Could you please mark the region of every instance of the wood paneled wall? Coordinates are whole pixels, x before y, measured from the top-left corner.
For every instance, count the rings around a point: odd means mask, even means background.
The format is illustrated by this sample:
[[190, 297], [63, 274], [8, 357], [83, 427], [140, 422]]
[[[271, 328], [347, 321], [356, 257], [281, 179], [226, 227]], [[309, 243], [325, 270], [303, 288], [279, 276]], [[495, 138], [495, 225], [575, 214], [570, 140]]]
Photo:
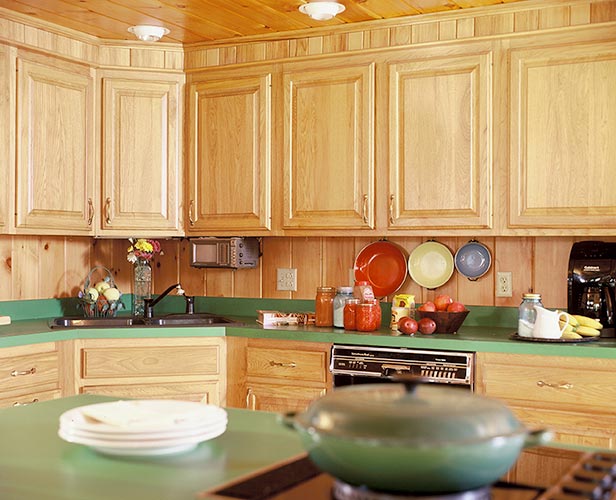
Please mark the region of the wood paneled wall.
[[[159, 293], [171, 284], [179, 281], [188, 294], [212, 296], [266, 298], [313, 299], [317, 285], [348, 285], [355, 257], [363, 247], [376, 239], [354, 237], [271, 238], [262, 239], [263, 255], [257, 268], [236, 270], [218, 269], [196, 269], [189, 266], [189, 243], [185, 240], [161, 240], [164, 254], [154, 260], [154, 290]], [[126, 260], [127, 240], [32, 236], [0, 236], [0, 300], [40, 299], [76, 296], [91, 268], [98, 265], [107, 267], [112, 273], [119, 289], [126, 293], [132, 293], [132, 266]], [[503, 306], [517, 306], [523, 293], [530, 290], [540, 292], [547, 307], [567, 307], [567, 272], [569, 253], [573, 242], [589, 238], [555, 237], [491, 237], [480, 239], [492, 252], [492, 266], [486, 275], [476, 281], [470, 281], [456, 272], [445, 285], [433, 291], [420, 287], [408, 277], [399, 293], [415, 293], [418, 303], [428, 300], [437, 293], [447, 293], [470, 305]], [[281, 292], [276, 290], [276, 268], [297, 268], [298, 292]], [[509, 298], [495, 298], [495, 279], [497, 271], [511, 271], [513, 275], [513, 296]], [[391, 238], [409, 253], [426, 239], [418, 237]], [[454, 252], [469, 240], [465, 237], [444, 237], [437, 239]], [[616, 241], [616, 238], [599, 238], [605, 241]]]

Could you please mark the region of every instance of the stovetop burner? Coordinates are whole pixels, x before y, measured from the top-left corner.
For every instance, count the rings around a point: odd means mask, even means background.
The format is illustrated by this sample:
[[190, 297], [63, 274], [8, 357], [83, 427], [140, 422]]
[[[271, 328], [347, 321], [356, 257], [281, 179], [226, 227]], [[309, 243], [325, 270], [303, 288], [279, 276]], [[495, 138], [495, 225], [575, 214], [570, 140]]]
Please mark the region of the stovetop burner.
[[490, 487], [486, 487], [462, 492], [437, 494], [427, 494], [423, 495], [404, 493], [399, 493], [372, 491], [364, 486], [358, 487], [336, 480], [332, 489], [332, 495], [335, 500], [491, 500]]

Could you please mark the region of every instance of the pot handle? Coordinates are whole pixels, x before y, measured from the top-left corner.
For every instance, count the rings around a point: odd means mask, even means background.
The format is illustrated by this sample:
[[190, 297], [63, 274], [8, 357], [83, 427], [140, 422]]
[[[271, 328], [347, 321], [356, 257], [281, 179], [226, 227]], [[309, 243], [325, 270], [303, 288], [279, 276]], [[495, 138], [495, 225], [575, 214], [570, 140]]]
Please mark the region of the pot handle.
[[546, 429], [535, 429], [529, 431], [524, 441], [523, 448], [535, 447], [544, 445], [548, 443], [552, 440], [553, 436], [553, 431]]
[[283, 414], [279, 415], [279, 420], [281, 424], [288, 428], [292, 430], [295, 430], [295, 416], [296, 418], [298, 412], [294, 411], [290, 411]]

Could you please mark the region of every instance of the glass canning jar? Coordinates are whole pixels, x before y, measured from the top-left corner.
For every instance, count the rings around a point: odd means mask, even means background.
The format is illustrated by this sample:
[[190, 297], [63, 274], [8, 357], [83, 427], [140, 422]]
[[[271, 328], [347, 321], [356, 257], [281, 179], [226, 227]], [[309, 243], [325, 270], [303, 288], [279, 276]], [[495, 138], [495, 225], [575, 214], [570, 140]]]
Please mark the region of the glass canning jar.
[[356, 307], [356, 328], [358, 331], [369, 332], [378, 329], [378, 325], [380, 313], [378, 306], [372, 302], [365, 302], [363, 303], [359, 303]]
[[315, 326], [333, 326], [333, 303], [336, 291], [335, 287], [323, 286], [325, 287], [318, 287], [315, 302]]
[[522, 301], [519, 307], [518, 328], [518, 335], [522, 337], [532, 337], [532, 334], [536, 318], [536, 314], [535, 305], [543, 307], [540, 294], [532, 293], [525, 293], [523, 297]]
[[353, 298], [353, 287], [338, 287], [336, 295], [334, 298], [333, 306], [334, 310], [333, 315], [333, 327], [344, 328], [344, 307], [347, 299]]
[[356, 298], [350, 298], [346, 300], [343, 312], [344, 328], [346, 330], [356, 330], [356, 313], [357, 307], [360, 302], [360, 300]]

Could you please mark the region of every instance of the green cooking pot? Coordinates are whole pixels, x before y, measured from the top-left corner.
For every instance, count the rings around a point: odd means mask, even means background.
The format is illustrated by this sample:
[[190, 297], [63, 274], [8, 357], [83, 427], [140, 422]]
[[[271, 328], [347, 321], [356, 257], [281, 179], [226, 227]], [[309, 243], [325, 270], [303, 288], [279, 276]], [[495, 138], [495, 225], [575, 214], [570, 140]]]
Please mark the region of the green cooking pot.
[[523, 448], [544, 444], [550, 440], [552, 434], [546, 430], [529, 431], [520, 423], [509, 409], [500, 402], [451, 387], [433, 384], [418, 384], [414, 381], [406, 383], [354, 385], [337, 389], [312, 403], [304, 413], [288, 413], [283, 418], [283, 423], [297, 431], [311, 459], [320, 469], [349, 484], [387, 492], [426, 493], [450, 493], [479, 488], [495, 482], [513, 466]]

